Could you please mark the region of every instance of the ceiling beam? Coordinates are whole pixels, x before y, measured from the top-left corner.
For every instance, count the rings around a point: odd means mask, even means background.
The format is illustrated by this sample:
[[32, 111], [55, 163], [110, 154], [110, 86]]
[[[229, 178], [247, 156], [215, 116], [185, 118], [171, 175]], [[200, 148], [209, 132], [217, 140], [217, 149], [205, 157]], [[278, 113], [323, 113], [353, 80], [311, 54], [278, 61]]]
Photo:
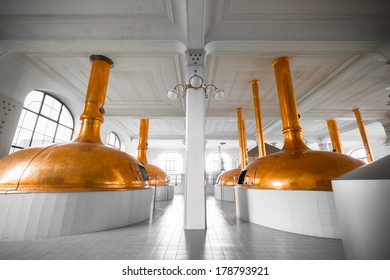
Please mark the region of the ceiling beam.
[[195, 1], [191, 0], [187, 0], [187, 10], [186, 8], [187, 16], [187, 39], [188, 37], [187, 46], [188, 49], [204, 49], [204, 4], [205, 6], [204, 0], [197, 0]]

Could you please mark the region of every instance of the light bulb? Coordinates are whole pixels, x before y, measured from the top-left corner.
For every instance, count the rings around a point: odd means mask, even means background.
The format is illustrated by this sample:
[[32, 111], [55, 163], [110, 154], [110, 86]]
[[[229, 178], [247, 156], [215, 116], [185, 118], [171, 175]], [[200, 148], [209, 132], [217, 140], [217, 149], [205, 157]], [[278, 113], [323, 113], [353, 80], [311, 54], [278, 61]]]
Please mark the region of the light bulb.
[[201, 87], [203, 83], [203, 79], [199, 76], [197, 75], [195, 75], [191, 77], [189, 81], [190, 85], [194, 88], [198, 88]]
[[213, 98], [216, 100], [221, 100], [224, 96], [224, 90], [220, 89], [217, 89], [213, 94]]
[[167, 97], [171, 100], [173, 101], [177, 99], [179, 95], [178, 91], [174, 89], [171, 89], [167, 91]]

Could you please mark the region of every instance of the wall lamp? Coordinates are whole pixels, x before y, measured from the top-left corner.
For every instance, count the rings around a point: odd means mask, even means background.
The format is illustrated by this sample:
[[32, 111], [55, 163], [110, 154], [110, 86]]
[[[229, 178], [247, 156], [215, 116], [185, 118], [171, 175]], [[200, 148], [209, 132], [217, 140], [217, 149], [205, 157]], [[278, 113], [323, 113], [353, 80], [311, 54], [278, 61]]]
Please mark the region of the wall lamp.
[[212, 95], [215, 100], [221, 100], [224, 96], [224, 91], [223, 89], [219, 89], [213, 84], [209, 84], [207, 85], [203, 84], [203, 78], [198, 75], [194, 75], [189, 79], [189, 83], [185, 85], [181, 84], [176, 85], [174, 88], [167, 91], [167, 95], [169, 99], [173, 101], [176, 100], [182, 93], [183, 97], [184, 97], [188, 88], [193, 88], [197, 89], [201, 88], [204, 89], [206, 99], [210, 93], [210, 91], [212, 91]]

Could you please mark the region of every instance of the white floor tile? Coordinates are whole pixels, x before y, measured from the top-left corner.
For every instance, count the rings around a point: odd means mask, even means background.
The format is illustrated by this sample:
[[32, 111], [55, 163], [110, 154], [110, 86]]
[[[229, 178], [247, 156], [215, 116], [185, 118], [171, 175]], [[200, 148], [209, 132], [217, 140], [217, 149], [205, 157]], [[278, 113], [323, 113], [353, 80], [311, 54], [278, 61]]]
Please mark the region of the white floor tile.
[[341, 240], [320, 238], [289, 233], [276, 230], [249, 223], [241, 220], [237, 220], [233, 202], [217, 201], [211, 196], [207, 198], [207, 231], [193, 231], [183, 230], [184, 198], [180, 195], [176, 195], [172, 201], [166, 201], [156, 202], [156, 209], [151, 219], [131, 226], [110, 230], [79, 235], [32, 241], [0, 241], [0, 259], [78, 259], [82, 260], [89, 259], [170, 259], [214, 259], [219, 260], [232, 259], [345, 259]]

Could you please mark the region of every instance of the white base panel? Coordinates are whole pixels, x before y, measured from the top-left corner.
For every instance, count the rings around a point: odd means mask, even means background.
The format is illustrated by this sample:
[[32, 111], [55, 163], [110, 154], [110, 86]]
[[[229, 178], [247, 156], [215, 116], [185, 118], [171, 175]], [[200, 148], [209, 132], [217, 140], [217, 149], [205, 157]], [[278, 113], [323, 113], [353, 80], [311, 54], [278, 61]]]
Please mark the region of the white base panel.
[[123, 191], [57, 193], [16, 193], [0, 194], [0, 240], [29, 240], [72, 235], [97, 231], [120, 227], [139, 222], [150, 217], [152, 209], [154, 190], [152, 188], [139, 190]]
[[271, 190], [245, 189], [236, 187], [236, 213], [239, 218], [253, 223], [272, 228], [289, 232], [327, 238], [341, 238], [340, 231], [333, 195], [333, 192], [311, 191], [285, 191]]
[[214, 185], [214, 195], [215, 199], [225, 201], [234, 201], [234, 193], [235, 191], [234, 186], [222, 186]]
[[184, 194], [184, 182], [183, 184], [179, 184], [174, 186], [174, 193], [177, 194]]
[[161, 201], [172, 200], [174, 196], [174, 186], [169, 185], [167, 186], [162, 186], [156, 187], [156, 201]]
[[206, 189], [206, 194], [210, 194], [208, 195], [214, 194], [214, 186], [212, 185], [208, 185], [204, 188]]
[[339, 216], [341, 232], [345, 254], [347, 259], [377, 259], [390, 260], [390, 204], [389, 200], [390, 196], [390, 180], [334, 180], [332, 183], [336, 206]]

